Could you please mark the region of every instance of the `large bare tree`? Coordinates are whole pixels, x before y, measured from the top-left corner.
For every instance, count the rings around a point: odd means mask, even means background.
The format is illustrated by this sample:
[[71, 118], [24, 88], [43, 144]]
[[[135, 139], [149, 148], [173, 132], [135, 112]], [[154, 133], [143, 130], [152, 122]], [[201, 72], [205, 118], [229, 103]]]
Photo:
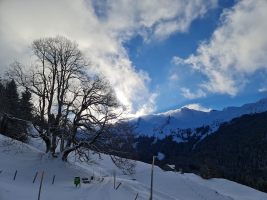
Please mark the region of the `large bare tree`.
[[38, 39], [32, 43], [32, 48], [35, 59], [33, 67], [24, 67], [19, 63], [15, 63], [9, 73], [19, 86], [23, 87], [31, 92], [35, 100], [36, 121], [33, 123], [38, 131], [39, 135], [46, 143], [46, 152], [50, 152], [54, 157], [58, 141], [60, 141], [60, 149], [62, 154], [62, 158], [65, 162], [69, 154], [73, 151], [83, 148], [90, 148], [99, 140], [101, 135], [108, 133], [109, 128], [114, 125], [120, 116], [118, 110], [120, 106], [109, 83], [102, 77], [88, 74], [87, 70], [89, 66], [84, 57], [77, 44], [64, 37], [58, 37]]

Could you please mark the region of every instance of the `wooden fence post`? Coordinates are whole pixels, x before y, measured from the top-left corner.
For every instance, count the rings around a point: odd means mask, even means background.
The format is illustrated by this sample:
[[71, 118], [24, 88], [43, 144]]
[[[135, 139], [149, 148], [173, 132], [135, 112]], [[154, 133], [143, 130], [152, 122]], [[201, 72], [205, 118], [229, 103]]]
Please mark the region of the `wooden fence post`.
[[33, 181], [33, 183], [34, 183], [37, 177], [38, 173], [38, 170], [35, 174]]
[[16, 169], [13, 179], [15, 181], [17, 175], [17, 171]]
[[44, 175], [44, 171], [42, 171], [41, 179], [40, 183], [38, 196], [38, 200], [40, 200], [41, 191], [43, 180]]
[[153, 156], [152, 162], [151, 175], [151, 181], [150, 192], [150, 196], [149, 200], [153, 200], [153, 175], [154, 167], [155, 157], [157, 156]]
[[119, 188], [122, 183], [120, 181], [119, 185], [115, 188], [117, 190]]
[[55, 174], [53, 177], [52, 184], [54, 184], [55, 178]]
[[113, 185], [115, 190], [116, 186], [116, 171], [114, 169], [113, 175], [114, 181]]

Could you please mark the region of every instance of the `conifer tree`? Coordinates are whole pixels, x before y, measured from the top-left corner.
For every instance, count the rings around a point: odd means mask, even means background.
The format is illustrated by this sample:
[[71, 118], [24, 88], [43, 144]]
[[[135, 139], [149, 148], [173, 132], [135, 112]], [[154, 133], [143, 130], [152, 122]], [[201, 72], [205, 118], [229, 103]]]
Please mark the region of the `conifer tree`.
[[30, 92], [28, 91], [30, 90], [24, 90], [26, 91], [22, 92], [20, 101], [19, 106], [19, 110], [20, 112], [19, 117], [22, 119], [29, 121], [31, 121], [33, 117], [32, 114], [33, 109], [33, 105], [31, 101], [31, 96], [32, 96]]
[[5, 103], [6, 113], [11, 115], [15, 117], [18, 117], [19, 115], [19, 97], [17, 89], [17, 86], [14, 80], [9, 81], [11, 82], [7, 82], [5, 90], [5, 95], [7, 103], [6, 101]]
[[5, 92], [5, 88], [3, 84], [1, 78], [0, 80], [0, 115], [2, 115], [5, 111], [5, 105], [6, 99]]

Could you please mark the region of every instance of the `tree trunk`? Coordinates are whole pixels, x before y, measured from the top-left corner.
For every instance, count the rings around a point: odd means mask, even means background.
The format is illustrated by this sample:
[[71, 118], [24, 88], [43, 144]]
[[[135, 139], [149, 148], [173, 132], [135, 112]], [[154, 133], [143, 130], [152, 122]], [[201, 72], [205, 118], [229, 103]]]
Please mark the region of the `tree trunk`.
[[70, 153], [76, 149], [74, 149], [71, 148], [66, 150], [63, 152], [62, 159], [62, 161], [67, 162], [67, 158]]
[[78, 143], [80, 144], [74, 146], [70, 148], [65, 149], [62, 156], [62, 160], [66, 162], [67, 160], [68, 155], [73, 151], [77, 150], [79, 148], [85, 144], [82, 142]]
[[60, 150], [60, 152], [63, 152], [64, 150], [65, 144], [64, 139], [65, 138], [61, 137]]
[[74, 127], [72, 130], [72, 132], [71, 136], [69, 136], [68, 140], [67, 138], [66, 148], [70, 148], [72, 143], [72, 141], [74, 141], [77, 131], [77, 127]]
[[49, 137], [45, 136], [47, 135], [41, 134], [41, 137], [44, 141], [46, 145], [46, 153], [48, 153], [50, 149], [51, 143]]
[[4, 114], [1, 121], [0, 132], [3, 134], [5, 134], [7, 129], [8, 120], [8, 116], [5, 114]]
[[71, 146], [71, 141], [73, 140], [69, 139], [68, 138], [65, 148], [70, 148]]
[[50, 151], [51, 151], [53, 158], [55, 155], [55, 151], [57, 146], [56, 142], [56, 138], [57, 138], [55, 134], [53, 132], [52, 137], [52, 142]]

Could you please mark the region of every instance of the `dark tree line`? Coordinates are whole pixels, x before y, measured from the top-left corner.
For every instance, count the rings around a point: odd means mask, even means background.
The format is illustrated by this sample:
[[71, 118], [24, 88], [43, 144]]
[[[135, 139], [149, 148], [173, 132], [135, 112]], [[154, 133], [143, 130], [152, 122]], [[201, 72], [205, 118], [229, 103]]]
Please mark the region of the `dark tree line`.
[[211, 135], [198, 145], [194, 151], [192, 157], [196, 161], [195, 165], [202, 176], [207, 178], [216, 177], [221, 177], [235, 181], [253, 187], [262, 191], [267, 192], [267, 116], [267, 112], [250, 115], [245, 115], [221, 126], [219, 130], [215, 134]]
[[27, 132], [28, 124], [27, 122], [33, 120], [33, 105], [31, 101], [31, 93], [27, 90], [19, 92], [16, 84], [14, 80], [9, 81], [7, 80], [0, 80], [0, 115], [1, 119], [0, 130], [1, 133], [13, 138], [23, 141], [27, 141]]
[[[157, 155], [158, 152], [162, 152], [165, 156], [163, 160], [157, 160], [156, 164], [165, 169], [167, 164], [174, 164], [177, 170], [182, 169], [186, 172], [193, 172], [207, 179], [212, 178], [224, 178], [267, 192], [267, 112], [250, 115], [246, 115], [235, 119], [228, 123], [222, 124], [218, 130], [196, 144], [194, 140], [182, 143], [176, 143], [171, 135], [161, 140], [144, 136], [134, 139], [137, 145], [135, 150], [139, 160], [140, 160], [150, 163], [152, 155]], [[198, 130], [204, 131], [208, 128], [203, 127]]]

